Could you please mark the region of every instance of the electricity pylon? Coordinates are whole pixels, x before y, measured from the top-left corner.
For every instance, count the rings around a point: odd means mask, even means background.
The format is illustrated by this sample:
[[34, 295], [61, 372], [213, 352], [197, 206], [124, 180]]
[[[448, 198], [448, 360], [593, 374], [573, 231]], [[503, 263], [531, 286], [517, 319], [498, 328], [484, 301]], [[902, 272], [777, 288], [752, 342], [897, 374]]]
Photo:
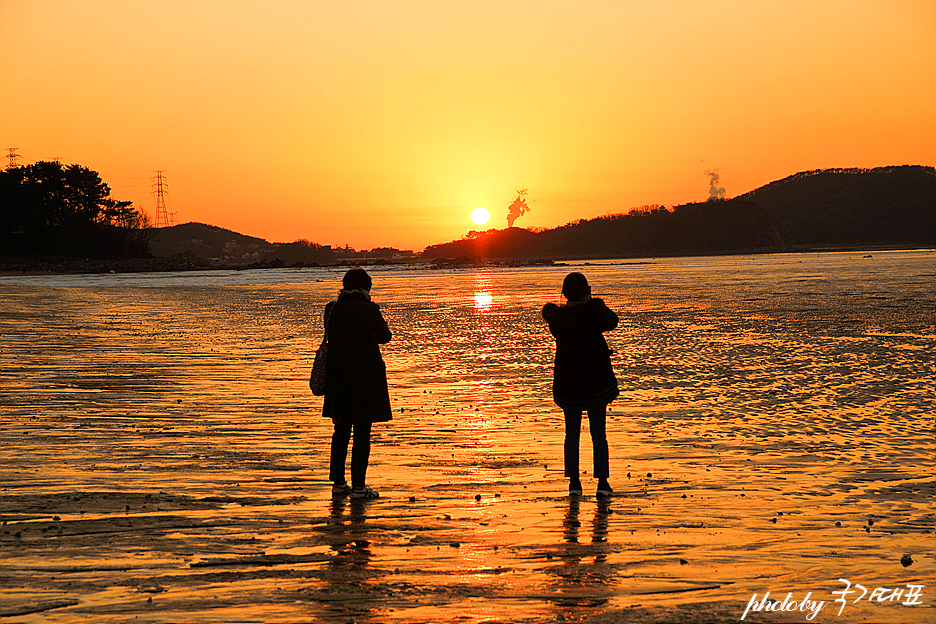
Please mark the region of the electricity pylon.
[[165, 199], [165, 195], [168, 189], [165, 177], [162, 170], [157, 170], [156, 175], [153, 179], [154, 181], [152, 185], [156, 203], [155, 221], [154, 228], [170, 227], [169, 215], [166, 206]]
[[7, 169], [11, 169], [18, 166], [18, 159], [23, 158], [15, 152], [20, 148], [7, 148], [8, 152], [7, 159], [8, 157], [8, 162]]

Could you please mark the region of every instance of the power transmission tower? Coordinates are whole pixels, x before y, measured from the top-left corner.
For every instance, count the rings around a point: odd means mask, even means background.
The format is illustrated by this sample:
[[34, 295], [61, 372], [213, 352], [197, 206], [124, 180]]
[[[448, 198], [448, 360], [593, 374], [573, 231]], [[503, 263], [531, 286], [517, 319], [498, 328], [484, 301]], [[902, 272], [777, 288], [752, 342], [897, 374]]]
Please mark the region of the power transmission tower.
[[8, 152], [7, 159], [8, 157], [8, 162], [7, 169], [11, 169], [18, 166], [18, 160], [23, 157], [16, 153], [17, 148], [7, 148]]
[[157, 170], [152, 187], [156, 202], [156, 208], [154, 228], [170, 227], [169, 215], [166, 207], [165, 198], [168, 188], [163, 170]]

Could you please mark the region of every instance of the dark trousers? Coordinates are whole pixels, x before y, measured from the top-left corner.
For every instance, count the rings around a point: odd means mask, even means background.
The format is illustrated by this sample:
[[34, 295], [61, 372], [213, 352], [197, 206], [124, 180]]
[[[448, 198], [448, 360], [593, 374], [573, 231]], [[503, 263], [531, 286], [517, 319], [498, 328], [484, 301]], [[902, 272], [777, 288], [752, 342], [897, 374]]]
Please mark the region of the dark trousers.
[[329, 479], [334, 483], [345, 483], [345, 469], [349, 443], [353, 434], [353, 443], [351, 455], [351, 467], [352, 487], [363, 488], [366, 484], [366, 473], [369, 459], [372, 422], [356, 423], [343, 423], [335, 422], [334, 431], [332, 438]]
[[[600, 479], [607, 479], [609, 475], [609, 450], [606, 435], [606, 405], [587, 409], [589, 425], [593, 448], [594, 476]], [[567, 478], [579, 478], [579, 449], [582, 414], [582, 410], [564, 410], [565, 420], [565, 440], [564, 444], [565, 474]]]

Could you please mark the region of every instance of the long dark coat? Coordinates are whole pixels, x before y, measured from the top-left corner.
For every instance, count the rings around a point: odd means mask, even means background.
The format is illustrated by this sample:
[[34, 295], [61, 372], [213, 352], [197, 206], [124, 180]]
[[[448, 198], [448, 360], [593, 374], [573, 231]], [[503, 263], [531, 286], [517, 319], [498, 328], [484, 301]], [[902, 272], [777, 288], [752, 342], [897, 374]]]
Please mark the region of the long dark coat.
[[380, 353], [379, 345], [390, 341], [391, 333], [379, 309], [378, 305], [368, 300], [360, 293], [342, 291], [337, 300], [329, 303], [325, 308], [324, 319], [328, 334], [328, 356], [323, 415], [340, 423], [371, 422], [382, 422], [391, 420], [392, 416], [384, 361]]
[[584, 302], [562, 306], [550, 303], [543, 306], [542, 315], [556, 341], [553, 388], [554, 400], [560, 407], [570, 409], [584, 409], [605, 405], [618, 396], [617, 381], [612, 368], [609, 348], [602, 333], [616, 328], [619, 317], [598, 298], [592, 298]]

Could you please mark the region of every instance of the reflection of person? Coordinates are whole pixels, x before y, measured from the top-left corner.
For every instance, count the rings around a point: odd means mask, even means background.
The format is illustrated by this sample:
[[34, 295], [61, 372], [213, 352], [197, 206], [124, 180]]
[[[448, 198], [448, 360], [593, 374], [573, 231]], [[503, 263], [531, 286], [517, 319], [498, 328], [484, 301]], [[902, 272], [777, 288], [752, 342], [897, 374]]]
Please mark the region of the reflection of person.
[[[610, 506], [612, 500], [603, 496], [598, 502], [592, 524], [592, 543], [598, 545], [607, 543], [608, 534], [608, 519], [612, 512]], [[579, 520], [579, 498], [570, 496], [563, 525], [563, 534], [566, 542], [572, 544], [579, 544], [579, 528], [582, 524]], [[592, 549], [581, 549], [577, 551], [581, 556], [588, 556], [594, 554], [596, 558], [595, 563], [604, 562], [607, 558], [607, 550], [598, 546]]]
[[[372, 555], [370, 550], [369, 527], [366, 523], [366, 512], [367, 506], [358, 501], [347, 502], [343, 497], [333, 497], [330, 506], [330, 518], [331, 522], [327, 529], [328, 541], [335, 557], [329, 563], [335, 567], [347, 566], [353, 568], [362, 568], [368, 565]], [[347, 574], [336, 575], [341, 583], [347, 583], [349, 574], [354, 574], [350, 569]], [[349, 507], [349, 513], [346, 517], [344, 511]]]
[[[330, 461], [330, 479], [333, 483], [333, 495], [350, 494], [352, 499], [375, 498], [379, 495], [366, 485], [366, 474], [369, 458], [372, 423], [389, 421], [392, 417], [385, 368], [378, 346], [391, 340], [391, 333], [377, 305], [370, 300], [371, 278], [363, 269], [355, 268], [348, 271], [343, 278], [343, 288], [336, 301], [330, 302], [325, 309], [325, 324], [328, 337], [328, 353], [323, 415], [334, 421]], [[352, 487], [347, 486], [345, 471], [348, 448], [353, 433], [351, 471]]]
[[563, 523], [564, 543], [557, 546], [560, 563], [546, 569], [547, 574], [558, 576], [556, 588], [563, 596], [562, 605], [567, 606], [585, 606], [594, 607], [607, 604], [614, 595], [615, 579], [619, 571], [615, 566], [608, 566], [608, 555], [615, 549], [608, 541], [608, 521], [612, 511], [610, 507], [612, 498], [603, 497], [598, 499], [591, 525], [591, 541], [581, 540], [579, 533], [584, 524], [580, 519], [580, 498], [573, 496], [568, 498], [568, 505]]
[[584, 275], [573, 272], [563, 280], [562, 293], [568, 302], [561, 306], [547, 302], [541, 313], [556, 341], [553, 389], [554, 399], [565, 415], [565, 440], [564, 444], [565, 476], [570, 479], [569, 494], [581, 495], [582, 487], [579, 475], [579, 446], [582, 412], [587, 411], [593, 447], [594, 475], [598, 479], [597, 496], [611, 496], [613, 491], [608, 482], [609, 472], [609, 453], [606, 435], [606, 407], [618, 394], [618, 389], [610, 358], [610, 351], [602, 334], [615, 328], [618, 323], [618, 316], [606, 306], [601, 299], [591, 297], [591, 289]]

